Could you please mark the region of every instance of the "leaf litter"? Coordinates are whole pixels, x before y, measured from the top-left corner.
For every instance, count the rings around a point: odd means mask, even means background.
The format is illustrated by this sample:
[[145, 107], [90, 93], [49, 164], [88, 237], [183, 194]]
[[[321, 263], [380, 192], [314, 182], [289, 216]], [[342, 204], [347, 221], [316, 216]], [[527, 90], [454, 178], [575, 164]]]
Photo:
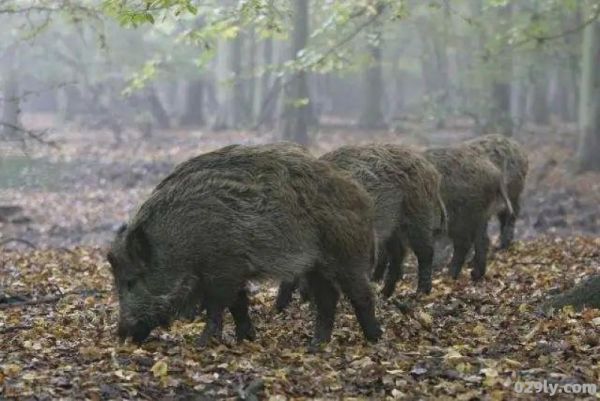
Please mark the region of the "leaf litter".
[[386, 331], [381, 341], [375, 345], [365, 344], [348, 302], [343, 300], [338, 311], [332, 342], [313, 354], [306, 349], [312, 326], [312, 308], [296, 299], [283, 315], [273, 312], [275, 289], [266, 282], [252, 296], [251, 314], [258, 333], [257, 341], [235, 344], [232, 319], [226, 318], [224, 341], [200, 349], [194, 344], [204, 325], [201, 315], [193, 321], [175, 321], [169, 330], [157, 329], [141, 347], [118, 342], [115, 336], [118, 306], [103, 248], [80, 247], [69, 250], [4, 251], [0, 264], [2, 297], [0, 301], [0, 393], [7, 399], [192, 399], [354, 399], [473, 399], [506, 400], [518, 398], [512, 387], [516, 381], [550, 381], [556, 383], [598, 383], [600, 379], [600, 310], [585, 309], [578, 313], [567, 307], [551, 316], [541, 316], [538, 308], [548, 294], [562, 291], [589, 274], [600, 272], [600, 239], [581, 237], [559, 239], [547, 237], [528, 242], [517, 242], [511, 250], [493, 254], [484, 282], [472, 285], [466, 272], [455, 282], [437, 271], [431, 296], [414, 296], [414, 265], [390, 301], [378, 300], [377, 313]]

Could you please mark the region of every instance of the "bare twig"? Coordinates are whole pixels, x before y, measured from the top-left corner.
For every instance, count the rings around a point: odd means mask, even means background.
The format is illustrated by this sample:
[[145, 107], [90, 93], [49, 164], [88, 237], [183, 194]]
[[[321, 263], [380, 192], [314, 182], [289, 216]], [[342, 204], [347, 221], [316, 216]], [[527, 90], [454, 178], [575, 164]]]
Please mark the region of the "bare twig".
[[48, 130], [37, 131], [29, 130], [17, 125], [10, 123], [0, 121], [0, 125], [14, 130], [22, 133], [31, 139], [32, 139], [39, 143], [52, 147], [56, 149], [60, 149], [60, 147], [53, 141], [44, 140], [43, 136], [48, 133]]
[[33, 300], [28, 300], [20, 302], [12, 303], [4, 303], [0, 304], [0, 309], [7, 309], [13, 307], [27, 306], [58, 302], [63, 296], [47, 296], [43, 297]]
[[76, 291], [72, 291], [64, 293], [57, 295], [47, 296], [35, 299], [31, 299], [12, 303], [0, 303], [0, 309], [8, 309], [14, 307], [21, 307], [55, 303], [59, 301], [63, 298], [68, 295], [75, 295], [88, 296], [106, 294], [111, 291], [105, 290], [87, 290]]
[[13, 326], [10, 326], [4, 329], [0, 330], [0, 334], [5, 334], [14, 331], [31, 329], [34, 326], [28, 325], [17, 325]]
[[33, 249], [37, 249], [37, 246], [31, 242], [24, 239], [18, 238], [9, 238], [0, 242], [0, 247], [1, 247], [9, 243], [14, 242], [20, 243], [24, 244]]

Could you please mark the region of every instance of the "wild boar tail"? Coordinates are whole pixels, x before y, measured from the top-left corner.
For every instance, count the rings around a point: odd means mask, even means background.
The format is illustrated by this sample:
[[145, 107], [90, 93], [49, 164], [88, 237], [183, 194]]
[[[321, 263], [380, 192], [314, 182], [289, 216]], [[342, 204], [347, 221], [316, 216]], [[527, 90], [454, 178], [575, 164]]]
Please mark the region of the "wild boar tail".
[[503, 162], [502, 172], [501, 176], [500, 185], [499, 191], [507, 210], [512, 217], [514, 214], [514, 209], [512, 203], [509, 198], [507, 189], [508, 169], [508, 160], [505, 158]]
[[440, 215], [440, 224], [439, 229], [441, 233], [447, 233], [448, 231], [448, 216], [446, 207], [444, 202], [442, 199], [440, 191], [438, 191], [437, 194], [437, 199]]

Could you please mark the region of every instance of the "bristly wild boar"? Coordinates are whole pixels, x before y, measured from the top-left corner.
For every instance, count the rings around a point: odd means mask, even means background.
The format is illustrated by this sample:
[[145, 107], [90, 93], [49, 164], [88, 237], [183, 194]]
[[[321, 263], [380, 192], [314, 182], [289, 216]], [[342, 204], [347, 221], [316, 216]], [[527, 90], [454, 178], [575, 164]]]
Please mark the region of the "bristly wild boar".
[[207, 324], [199, 341], [202, 345], [221, 331], [223, 310], [228, 307], [234, 317], [238, 339], [253, 338], [254, 332], [248, 313], [248, 301], [244, 286], [248, 280], [267, 278], [290, 280], [301, 275], [306, 277], [313, 293], [317, 311], [313, 343], [327, 342], [331, 336], [339, 288], [350, 299], [366, 339], [375, 342], [382, 333], [375, 316], [373, 297], [367, 277], [374, 260], [373, 207], [371, 199], [363, 189], [327, 164], [311, 156], [293, 144], [274, 144], [265, 146], [229, 146], [191, 159], [181, 164], [160, 183], [124, 229], [116, 236], [108, 256], [112, 267], [120, 306], [119, 336], [140, 343], [159, 325], [166, 326], [183, 311], [201, 301], [207, 311]]
[[441, 185], [441, 191], [448, 215], [448, 234], [453, 244], [453, 255], [450, 264], [450, 273], [455, 280], [459, 275], [469, 250], [473, 245], [475, 251], [471, 275], [473, 280], [481, 279], [485, 275], [489, 242], [487, 231], [488, 222], [491, 215], [504, 208], [512, 214], [512, 206], [507, 194], [502, 172], [490, 161], [468, 146], [458, 146], [445, 148], [432, 148], [425, 151], [425, 155], [436, 167], [442, 176]]
[[320, 157], [348, 174], [363, 186], [373, 199], [375, 206], [375, 227], [380, 254], [388, 257], [381, 257], [377, 270], [385, 269], [385, 262], [390, 261], [382, 294], [387, 298], [393, 294], [397, 281], [402, 277], [402, 265], [407, 248], [411, 248], [418, 258], [418, 284], [417, 291], [427, 293], [431, 292], [431, 267], [433, 252], [434, 231], [445, 225], [445, 209], [440, 197], [440, 177], [434, 166], [423, 157], [419, 151], [408, 146], [384, 144], [373, 144], [361, 146], [343, 146]]
[[493, 134], [479, 137], [466, 142], [466, 144], [480, 154], [489, 158], [497, 167], [503, 171], [507, 187], [507, 192], [513, 208], [513, 214], [511, 215], [506, 208], [501, 209], [497, 215], [500, 224], [500, 248], [505, 249], [510, 246], [514, 238], [515, 222], [520, 212], [520, 198], [523, 191], [528, 170], [528, 158], [522, 146], [515, 141], [502, 135]]

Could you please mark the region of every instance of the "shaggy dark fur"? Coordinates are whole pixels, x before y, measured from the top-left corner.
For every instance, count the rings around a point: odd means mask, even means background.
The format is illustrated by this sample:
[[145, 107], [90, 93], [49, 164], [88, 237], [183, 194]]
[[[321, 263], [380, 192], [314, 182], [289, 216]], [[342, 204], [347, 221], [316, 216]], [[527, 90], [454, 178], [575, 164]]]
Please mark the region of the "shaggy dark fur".
[[[372, 197], [375, 204], [375, 228], [380, 256], [375, 275], [383, 275], [388, 261], [390, 262], [382, 294], [387, 298], [393, 293], [397, 282], [402, 277], [402, 263], [408, 246], [417, 254], [419, 264], [418, 291], [426, 293], [431, 292], [431, 266], [433, 254], [433, 232], [445, 225], [445, 210], [439, 194], [439, 184], [440, 178], [434, 166], [430, 163], [416, 150], [406, 146], [373, 144], [361, 146], [345, 146], [323, 155], [320, 159], [328, 162], [347, 174], [362, 185]], [[280, 311], [288, 304], [295, 285], [291, 283], [283, 283], [280, 289], [276, 306]]]
[[488, 222], [491, 215], [504, 208], [512, 215], [512, 206], [507, 195], [502, 173], [487, 157], [483, 157], [476, 151], [468, 146], [440, 148], [429, 149], [423, 153], [436, 167], [442, 176], [441, 192], [448, 214], [448, 234], [453, 244], [454, 249], [452, 259], [450, 263], [450, 273], [456, 279], [459, 275], [469, 250], [473, 245], [475, 252], [471, 275], [474, 281], [484, 277], [486, 269], [486, 261], [489, 244], [487, 229]]
[[515, 141], [502, 135], [495, 134], [482, 136], [469, 141], [466, 144], [481, 155], [489, 158], [504, 173], [506, 182], [508, 195], [513, 207], [514, 213], [511, 215], [506, 208], [500, 210], [497, 216], [499, 220], [501, 233], [500, 240], [500, 249], [507, 249], [514, 239], [515, 222], [520, 212], [520, 198], [523, 191], [528, 170], [528, 158], [522, 146]]
[[202, 302], [207, 311], [208, 322], [199, 342], [203, 344], [221, 331], [223, 310], [228, 307], [235, 321], [238, 339], [253, 338], [254, 332], [248, 313], [248, 302], [245, 286], [248, 280], [271, 278], [289, 281], [301, 275], [307, 278], [316, 305], [317, 315], [313, 343], [327, 342], [331, 336], [339, 288], [350, 299], [367, 340], [376, 341], [382, 334], [374, 313], [374, 301], [367, 277], [374, 260], [373, 207], [371, 199], [363, 189], [327, 164], [309, 155], [300, 147], [289, 144], [275, 144], [264, 146], [230, 146], [198, 156], [183, 163], [161, 182], [124, 229], [118, 233], [109, 253], [120, 304], [119, 334], [121, 338], [133, 337], [136, 342], [142, 342], [154, 327], [168, 324], [183, 311]]

